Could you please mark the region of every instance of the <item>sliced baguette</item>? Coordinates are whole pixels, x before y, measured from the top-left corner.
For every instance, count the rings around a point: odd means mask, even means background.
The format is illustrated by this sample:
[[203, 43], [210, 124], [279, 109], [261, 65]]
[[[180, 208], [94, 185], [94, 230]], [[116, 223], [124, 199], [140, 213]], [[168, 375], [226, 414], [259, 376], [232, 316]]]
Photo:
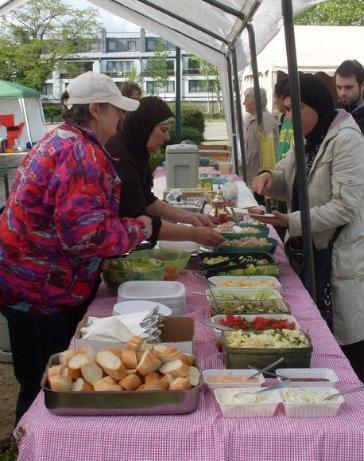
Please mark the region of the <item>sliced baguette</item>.
[[144, 376], [149, 373], [158, 370], [162, 363], [151, 351], [152, 350], [146, 350], [140, 360], [136, 368], [138, 372]]
[[126, 370], [120, 358], [113, 353], [107, 350], [101, 350], [96, 355], [96, 361], [99, 366], [103, 369], [104, 373], [108, 375], [114, 379], [118, 381], [122, 379], [126, 376]]
[[96, 382], [102, 379], [103, 375], [103, 371], [101, 367], [94, 362], [90, 363], [88, 363], [81, 367], [81, 373], [84, 380], [91, 385], [92, 385]]
[[178, 377], [169, 385], [169, 390], [183, 390], [188, 389], [192, 387], [191, 384], [190, 380], [188, 378]]
[[127, 343], [127, 349], [130, 349], [136, 351], [143, 351], [145, 347], [144, 343], [144, 339], [138, 336], [133, 336]]
[[196, 367], [192, 366], [190, 367], [190, 371], [188, 375], [188, 379], [190, 380], [192, 386], [194, 387], [199, 385], [201, 377], [200, 371], [196, 368]]
[[76, 379], [80, 377], [81, 377], [81, 369], [85, 364], [90, 363], [91, 360], [89, 356], [85, 354], [81, 353], [73, 356], [72, 356], [68, 362], [69, 375], [72, 379]]
[[49, 380], [51, 376], [62, 375], [62, 373], [65, 368], [65, 366], [61, 365], [56, 365], [49, 367], [47, 371], [47, 376], [48, 380]]
[[49, 378], [49, 382], [51, 390], [58, 392], [70, 391], [72, 386], [72, 382], [71, 378], [59, 375], [54, 375]]
[[85, 391], [93, 391], [93, 387], [87, 382], [82, 378], [77, 378], [72, 384], [71, 390], [74, 391], [78, 392]]
[[75, 350], [71, 349], [64, 351], [59, 354], [59, 360], [60, 364], [66, 366], [68, 365], [68, 361], [76, 354]]
[[181, 354], [178, 358], [187, 365], [189, 366], [193, 366], [195, 362], [195, 358], [194, 355], [185, 353], [181, 353]]
[[173, 360], [177, 358], [181, 355], [181, 353], [177, 348], [161, 344], [159, 345], [154, 345], [153, 348], [153, 353], [163, 362], [161, 363], [166, 363]]
[[136, 369], [138, 361], [137, 356], [135, 351], [130, 349], [122, 349], [121, 352], [121, 358], [123, 362], [126, 369]]
[[162, 375], [156, 371], [152, 371], [154, 372], [147, 373], [144, 377], [144, 379], [145, 383], [149, 383], [153, 382], [158, 381], [161, 379], [162, 379]]
[[116, 383], [114, 379], [109, 376], [107, 376], [94, 383], [93, 387], [95, 391], [117, 391], [121, 392], [123, 389]]
[[122, 379], [119, 383], [125, 390], [134, 390], [138, 388], [142, 383], [142, 381], [138, 375], [134, 374], [129, 374], [129, 375]]
[[173, 376], [177, 378], [180, 377], [187, 377], [190, 371], [190, 367], [184, 363], [179, 359], [175, 359], [175, 360], [166, 363], [160, 367], [159, 371], [163, 374], [169, 373]]

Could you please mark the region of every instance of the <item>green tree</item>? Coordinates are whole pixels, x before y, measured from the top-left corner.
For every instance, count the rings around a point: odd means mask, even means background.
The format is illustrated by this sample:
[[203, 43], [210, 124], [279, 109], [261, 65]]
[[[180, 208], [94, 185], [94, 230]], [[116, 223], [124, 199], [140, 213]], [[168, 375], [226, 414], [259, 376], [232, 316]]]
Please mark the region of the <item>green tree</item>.
[[164, 91], [166, 94], [170, 74], [172, 74], [168, 68], [167, 63], [168, 52], [166, 50], [165, 44], [161, 39], [157, 40], [155, 51], [149, 60], [145, 75], [152, 78], [154, 82], [152, 93], [158, 95], [160, 91]]
[[295, 24], [300, 25], [325, 25], [348, 26], [353, 25], [360, 26], [364, 26], [364, 0], [329, 0], [306, 9], [295, 17]]
[[132, 65], [129, 70], [125, 73], [125, 76], [128, 81], [136, 82], [137, 83], [141, 86], [143, 85], [144, 79], [141, 73], [139, 73], [136, 65]]
[[2, 21], [0, 35], [0, 78], [16, 82], [42, 90], [49, 74], [58, 68], [67, 69], [67, 65], [63, 61], [71, 55], [88, 50], [98, 42], [100, 25], [98, 13], [96, 9], [78, 9], [62, 4], [61, 0], [30, 0], [29, 2], [5, 16]]
[[214, 103], [213, 105], [214, 94], [216, 97], [217, 107], [219, 113], [221, 110], [221, 86], [219, 78], [218, 71], [217, 67], [209, 63], [202, 58], [198, 56], [193, 55], [190, 59], [190, 63], [192, 63], [193, 68], [197, 69], [200, 73], [205, 79], [203, 83], [204, 88], [207, 93], [208, 102], [207, 107], [207, 112], [210, 113], [210, 104], [212, 108], [212, 112], [214, 112]]

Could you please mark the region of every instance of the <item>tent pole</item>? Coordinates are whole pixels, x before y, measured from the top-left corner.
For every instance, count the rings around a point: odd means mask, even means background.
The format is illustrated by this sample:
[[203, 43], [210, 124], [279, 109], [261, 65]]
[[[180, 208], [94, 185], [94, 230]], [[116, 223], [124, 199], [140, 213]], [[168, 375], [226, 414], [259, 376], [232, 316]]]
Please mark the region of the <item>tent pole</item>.
[[176, 90], [176, 108], [175, 112], [176, 118], [176, 142], [177, 144], [181, 143], [181, 51], [180, 47], [176, 47], [176, 68], [175, 72]]
[[229, 92], [229, 96], [231, 116], [232, 139], [233, 145], [234, 165], [235, 171], [238, 175], [238, 162], [237, 147], [236, 130], [236, 126], [234, 106], [234, 95], [232, 79], [232, 72], [231, 65], [229, 57], [226, 57], [228, 74]]
[[300, 92], [294, 32], [292, 2], [291, 0], [281, 0], [284, 23], [286, 49], [287, 55], [289, 84], [291, 97], [292, 118], [294, 134], [295, 154], [299, 199], [301, 217], [304, 259], [304, 264], [306, 286], [312, 297], [316, 301], [316, 289], [314, 263], [313, 252], [308, 193], [306, 170], [304, 151], [304, 141], [302, 129], [302, 124], [300, 102]]
[[262, 113], [262, 107], [260, 93], [260, 89], [258, 69], [257, 60], [256, 46], [255, 39], [255, 35], [253, 27], [250, 22], [246, 26], [248, 31], [250, 51], [251, 61], [251, 66], [253, 74], [254, 89], [256, 110], [256, 114], [258, 127], [262, 126], [263, 122]]
[[24, 98], [20, 98], [19, 101], [21, 107], [24, 114], [24, 115], [26, 126], [27, 131], [30, 144], [31, 147], [33, 142], [31, 135], [30, 130], [28, 117], [26, 108]]
[[242, 166], [242, 175], [245, 182], [247, 181], [246, 166], [245, 150], [244, 141], [243, 126], [242, 111], [240, 93], [238, 72], [237, 67], [236, 51], [235, 46], [231, 50], [231, 54], [233, 67], [234, 79], [234, 83], [236, 107], [237, 119], [238, 128], [237, 133], [239, 133], [239, 140], [241, 156]]

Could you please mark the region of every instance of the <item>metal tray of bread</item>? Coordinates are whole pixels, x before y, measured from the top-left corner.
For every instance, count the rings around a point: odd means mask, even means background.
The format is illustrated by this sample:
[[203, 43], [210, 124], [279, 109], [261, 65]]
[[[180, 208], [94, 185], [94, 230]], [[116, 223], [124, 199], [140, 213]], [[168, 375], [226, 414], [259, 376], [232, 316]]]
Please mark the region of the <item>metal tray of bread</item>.
[[60, 416], [109, 416], [132, 415], [162, 415], [187, 414], [196, 410], [198, 405], [201, 383], [197, 386], [190, 389], [178, 390], [118, 391], [62, 391], [58, 392], [51, 390], [48, 384], [47, 376], [48, 368], [54, 365], [59, 365], [59, 354], [51, 355], [41, 382], [41, 386], [43, 390], [46, 408], [53, 414]]

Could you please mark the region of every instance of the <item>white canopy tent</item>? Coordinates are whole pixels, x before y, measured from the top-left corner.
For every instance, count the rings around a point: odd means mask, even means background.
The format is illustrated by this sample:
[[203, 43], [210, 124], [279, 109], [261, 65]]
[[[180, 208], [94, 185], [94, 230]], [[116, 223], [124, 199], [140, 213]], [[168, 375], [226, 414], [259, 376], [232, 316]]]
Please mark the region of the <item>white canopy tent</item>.
[[[323, 72], [329, 76], [333, 76], [336, 69], [340, 63], [347, 59], [356, 59], [360, 62], [364, 62], [364, 28], [359, 26], [346, 27], [328, 26], [295, 26], [295, 36], [297, 55], [297, 62], [298, 70], [312, 73]], [[279, 32], [267, 45], [262, 52], [258, 54], [257, 58], [258, 64], [260, 85], [266, 89], [268, 94], [268, 106], [270, 106], [273, 86], [276, 81], [276, 75], [278, 71], [288, 73], [287, 55], [283, 51], [285, 44], [284, 30], [282, 28]], [[243, 72], [243, 89], [252, 86], [253, 82], [252, 67], [248, 65]]]
[[[292, 109], [295, 138], [297, 171], [304, 249], [307, 261], [305, 265], [306, 279], [310, 293], [315, 299], [315, 285], [312, 243], [305, 166], [299, 95], [299, 88], [293, 27], [293, 15], [305, 8], [324, 1], [322, 0], [104, 0], [89, 0], [94, 4], [138, 25], [173, 43], [177, 46], [198, 55], [218, 67], [221, 83], [229, 136], [232, 142], [235, 167], [237, 169], [239, 158], [239, 145], [243, 151], [242, 123], [240, 96], [238, 85], [238, 72], [243, 70], [252, 60], [255, 78], [254, 85], [258, 93], [259, 83], [256, 65], [256, 56], [277, 33], [284, 22], [286, 33], [286, 47], [289, 58], [290, 82], [292, 93]], [[23, 4], [27, 0], [0, 0], [0, 15]], [[257, 100], [257, 125], [261, 125], [262, 116], [259, 97]], [[243, 164], [243, 174], [245, 177], [245, 169]]]
[[[237, 70], [242, 71], [250, 62], [250, 54], [249, 37], [244, 27], [246, 23], [252, 16], [251, 23], [255, 31], [257, 52], [259, 53], [265, 46], [278, 32], [282, 25], [282, 19], [281, 0], [228, 0], [222, 1], [192, 0], [88, 0], [92, 3], [108, 11], [148, 30], [178, 46], [199, 56], [218, 67], [222, 87], [223, 101], [227, 122], [229, 136], [233, 146], [237, 146], [235, 131], [230, 109], [231, 101], [229, 97], [229, 76], [227, 58], [235, 45]], [[27, 2], [26, 0], [0, 0], [0, 16]], [[292, 6], [294, 14], [309, 6], [319, 3], [324, 0], [292, 0]], [[218, 4], [231, 12], [225, 11], [217, 6]], [[240, 17], [230, 12], [240, 13]], [[285, 54], [284, 47], [280, 53]]]

